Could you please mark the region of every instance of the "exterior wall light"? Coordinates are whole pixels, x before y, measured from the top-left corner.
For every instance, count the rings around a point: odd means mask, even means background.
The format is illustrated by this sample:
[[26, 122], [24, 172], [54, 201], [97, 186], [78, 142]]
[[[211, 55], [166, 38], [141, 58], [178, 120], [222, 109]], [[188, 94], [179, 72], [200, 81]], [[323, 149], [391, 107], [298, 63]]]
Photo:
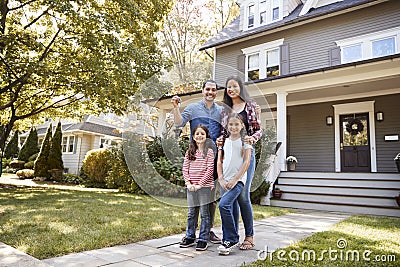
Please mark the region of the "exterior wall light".
[[331, 126], [333, 123], [333, 117], [331, 116], [327, 116], [326, 119], [326, 125]]
[[377, 112], [376, 113], [376, 119], [378, 122], [382, 122], [384, 119], [384, 117], [383, 112], [379, 111]]

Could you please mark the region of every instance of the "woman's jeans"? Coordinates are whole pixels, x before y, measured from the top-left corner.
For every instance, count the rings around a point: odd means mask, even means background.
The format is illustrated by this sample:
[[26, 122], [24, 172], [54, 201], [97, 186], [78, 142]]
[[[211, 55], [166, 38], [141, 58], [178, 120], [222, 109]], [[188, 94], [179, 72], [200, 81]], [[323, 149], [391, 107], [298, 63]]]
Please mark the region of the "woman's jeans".
[[243, 189], [237, 200], [234, 207], [234, 215], [235, 221], [238, 226], [239, 222], [239, 208], [240, 206], [240, 211], [245, 230], [245, 236], [247, 237], [254, 236], [253, 221], [253, 213], [251, 201], [250, 196], [250, 189], [255, 170], [256, 161], [255, 158], [255, 150], [253, 146], [249, 167], [247, 171], [247, 179]]
[[186, 238], [191, 239], [196, 239], [196, 231], [199, 212], [200, 211], [201, 222], [200, 226], [199, 241], [208, 242], [209, 238], [210, 230], [210, 221], [209, 204], [211, 201], [211, 187], [204, 187], [194, 192], [187, 190], [188, 212], [188, 216], [186, 234]]
[[[238, 226], [238, 222], [234, 219], [234, 209], [235, 203], [237, 199], [241, 193], [244, 186], [242, 182], [238, 182], [233, 189], [230, 190], [223, 193], [219, 203], [219, 207], [222, 223], [223, 238], [222, 240], [223, 242], [227, 241], [230, 242], [235, 243], [239, 242]], [[221, 189], [221, 194], [223, 192]]]

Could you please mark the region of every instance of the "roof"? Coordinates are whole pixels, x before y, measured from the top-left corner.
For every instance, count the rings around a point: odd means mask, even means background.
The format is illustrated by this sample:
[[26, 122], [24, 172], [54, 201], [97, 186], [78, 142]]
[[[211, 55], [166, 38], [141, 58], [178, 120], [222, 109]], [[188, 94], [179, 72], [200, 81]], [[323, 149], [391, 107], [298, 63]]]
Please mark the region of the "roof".
[[200, 50], [203, 50], [224, 44], [260, 33], [266, 32], [278, 29], [285, 26], [292, 25], [309, 20], [310, 19], [318, 17], [336, 12], [345, 10], [357, 6], [374, 2], [380, 2], [383, 0], [345, 0], [331, 4], [314, 9], [310, 9], [310, 11], [304, 15], [301, 16], [299, 15], [304, 5], [300, 4], [293, 12], [281, 20], [273, 23], [254, 28], [255, 29], [244, 31], [239, 30], [240, 17], [238, 17], [222, 30], [214, 37], [208, 40], [205, 44], [200, 47]]
[[[112, 136], [117, 137], [122, 137], [122, 134], [115, 131], [117, 129], [112, 127], [111, 127], [93, 123], [89, 122], [80, 122], [82, 123], [64, 124], [62, 126], [62, 133], [66, 132], [81, 131], [90, 132], [96, 134]], [[47, 132], [47, 127], [41, 127], [37, 129], [38, 135], [43, 135]], [[54, 130], [55, 128], [56, 124], [53, 128]]]

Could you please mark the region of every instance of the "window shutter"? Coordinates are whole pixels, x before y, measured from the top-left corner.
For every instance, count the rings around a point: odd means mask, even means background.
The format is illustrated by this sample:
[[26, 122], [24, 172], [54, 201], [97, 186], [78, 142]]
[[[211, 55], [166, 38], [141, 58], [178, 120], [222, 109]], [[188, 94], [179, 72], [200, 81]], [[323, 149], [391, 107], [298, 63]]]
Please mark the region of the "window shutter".
[[288, 44], [284, 44], [280, 46], [280, 75], [285, 75], [290, 73], [289, 64], [289, 46]]
[[76, 135], [74, 138], [74, 141], [73, 154], [76, 154], [78, 141], [78, 137]]
[[331, 49], [330, 50], [330, 55], [329, 53], [330, 62], [330, 66], [334, 66], [339, 65], [341, 64], [341, 60], [340, 47], [336, 47]]
[[239, 55], [237, 61], [237, 69], [239, 72], [239, 76], [243, 76], [242, 75], [243, 72], [244, 76], [246, 76], [244, 72], [245, 72], [245, 55], [241, 54], [243, 55]]

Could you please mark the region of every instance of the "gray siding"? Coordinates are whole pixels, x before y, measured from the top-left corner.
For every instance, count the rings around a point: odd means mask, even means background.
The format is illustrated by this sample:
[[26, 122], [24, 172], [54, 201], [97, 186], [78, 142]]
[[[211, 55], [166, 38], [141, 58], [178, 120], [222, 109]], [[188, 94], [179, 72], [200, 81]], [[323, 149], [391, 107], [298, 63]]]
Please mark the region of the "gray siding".
[[333, 109], [332, 104], [326, 103], [322, 103], [320, 104], [304, 105], [300, 106], [288, 107], [288, 136], [287, 155], [294, 155], [298, 159], [298, 163], [296, 167], [296, 171], [321, 171], [334, 172], [335, 168], [334, 164], [335, 160], [334, 145], [334, 126], [326, 126], [325, 121], [327, 115], [333, 115]]
[[232, 71], [227, 70], [225, 66], [237, 68], [237, 58], [241, 53], [241, 49], [252, 46], [284, 38], [284, 43], [289, 44], [290, 64], [290, 73], [305, 71], [330, 66], [330, 53], [331, 49], [336, 47], [335, 41], [360, 35], [396, 27], [400, 25], [400, 1], [390, 1], [360, 10], [297, 27], [289, 30], [260, 37], [255, 39], [242, 42], [229, 46], [216, 49], [217, 62], [216, 71], [216, 77], [217, 81], [224, 78], [228, 75], [232, 74]]
[[384, 141], [384, 136], [396, 134], [400, 135], [400, 110], [399, 106], [400, 100], [400, 94], [396, 94], [353, 100], [339, 101], [288, 107], [288, 149], [287, 154], [296, 156], [299, 161], [296, 167], [297, 171], [319, 171], [334, 172], [335, 157], [334, 148], [334, 126], [326, 126], [325, 121], [326, 116], [335, 114], [331, 105], [375, 100], [375, 111], [382, 111], [384, 114], [384, 122], [375, 122], [377, 167], [378, 172], [398, 172], [393, 159], [396, 154], [400, 152], [400, 141]]
[[400, 95], [399, 94], [395, 95], [391, 95], [379, 97], [376, 98], [375, 107], [375, 111], [382, 111], [384, 114], [384, 121], [380, 122], [376, 122], [376, 137], [377, 151], [376, 149], [378, 166], [378, 172], [397, 172], [397, 169], [393, 160], [393, 159], [400, 151], [400, 141], [385, 141], [384, 138], [385, 135], [391, 135], [395, 134], [400, 135]]

